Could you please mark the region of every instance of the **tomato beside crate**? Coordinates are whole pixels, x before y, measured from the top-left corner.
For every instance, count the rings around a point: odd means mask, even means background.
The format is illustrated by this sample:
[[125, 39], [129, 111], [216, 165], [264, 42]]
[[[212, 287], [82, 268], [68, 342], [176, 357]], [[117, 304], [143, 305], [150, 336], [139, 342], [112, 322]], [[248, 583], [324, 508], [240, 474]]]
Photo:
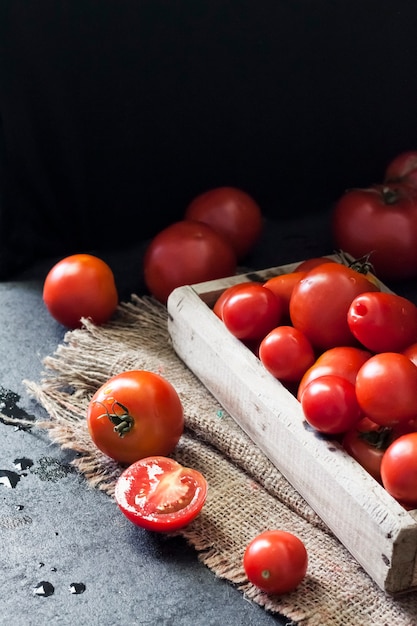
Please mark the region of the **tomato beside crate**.
[[[284, 385], [265, 369], [258, 357], [237, 338], [231, 334], [213, 310], [214, 304], [227, 287], [243, 282], [257, 281], [264, 282], [274, 276], [294, 271], [300, 264], [296, 263], [177, 288], [170, 295], [167, 302], [168, 314], [168, 328], [175, 351], [255, 443], [269, 458], [318, 514], [379, 586], [388, 593], [397, 594], [417, 588], [417, 512], [407, 510], [397, 501], [335, 441], [322, 436], [307, 426], [300, 402]], [[380, 283], [381, 290], [390, 294], [389, 289]], [[338, 260], [337, 256], [330, 255], [331, 260]]]

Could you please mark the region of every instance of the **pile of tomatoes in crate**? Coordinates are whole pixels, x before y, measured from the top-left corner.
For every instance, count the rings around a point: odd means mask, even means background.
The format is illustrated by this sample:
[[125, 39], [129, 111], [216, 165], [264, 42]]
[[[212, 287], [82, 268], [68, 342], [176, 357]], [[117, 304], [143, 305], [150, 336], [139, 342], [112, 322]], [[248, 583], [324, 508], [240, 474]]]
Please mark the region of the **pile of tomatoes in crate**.
[[310, 259], [299, 264], [293, 271], [275, 276], [262, 283], [253, 281], [238, 283], [224, 290], [215, 303], [212, 311], [223, 321], [229, 332], [247, 345], [258, 357], [268, 372], [288, 388], [300, 401], [305, 418], [309, 425], [324, 436], [338, 439], [346, 450], [407, 509], [417, 508], [417, 306], [406, 298], [384, 290], [382, 285], [371, 272], [367, 260], [349, 262], [341, 252], [341, 263], [335, 258]]

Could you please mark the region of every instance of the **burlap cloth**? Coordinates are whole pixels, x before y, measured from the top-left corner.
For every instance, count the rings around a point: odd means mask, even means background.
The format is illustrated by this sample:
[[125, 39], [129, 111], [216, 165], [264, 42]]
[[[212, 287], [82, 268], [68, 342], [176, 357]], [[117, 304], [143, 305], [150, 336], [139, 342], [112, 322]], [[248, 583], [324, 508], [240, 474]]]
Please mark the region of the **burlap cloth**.
[[[183, 402], [186, 419], [186, 429], [173, 456], [182, 463], [199, 469], [209, 481], [209, 495], [201, 515], [181, 533], [196, 550], [202, 562], [218, 576], [227, 579], [249, 598], [272, 612], [276, 612], [301, 625], [349, 626], [417, 625], [417, 593], [412, 593], [394, 600], [380, 590], [302, 498], [265, 456], [255, 446], [174, 352], [168, 334], [166, 309], [151, 298], [132, 297], [131, 301], [120, 305], [113, 320], [105, 326], [97, 327], [87, 321], [82, 329], [69, 331], [54, 355], [45, 358], [45, 372], [40, 383], [25, 381], [28, 390], [48, 412], [50, 420], [38, 422], [38, 427], [47, 429], [51, 439], [62, 447], [79, 452], [73, 463], [91, 485], [113, 496], [114, 484], [122, 468], [101, 454], [91, 442], [86, 425], [86, 407], [94, 391], [111, 376], [128, 369], [145, 369], [160, 373], [173, 383]], [[242, 565], [242, 556], [247, 543], [262, 530], [275, 528], [289, 530], [304, 540], [309, 556], [308, 574], [296, 591], [279, 597], [262, 594], [246, 580]]]

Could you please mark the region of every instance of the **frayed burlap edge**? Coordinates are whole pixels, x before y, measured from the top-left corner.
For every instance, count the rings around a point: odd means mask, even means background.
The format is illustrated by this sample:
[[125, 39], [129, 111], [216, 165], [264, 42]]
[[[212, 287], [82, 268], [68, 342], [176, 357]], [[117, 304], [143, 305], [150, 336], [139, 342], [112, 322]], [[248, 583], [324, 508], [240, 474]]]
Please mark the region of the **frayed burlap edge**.
[[[372, 581], [308, 505], [175, 354], [168, 335], [166, 309], [152, 298], [133, 295], [131, 301], [120, 305], [112, 321], [100, 328], [85, 319], [83, 328], [68, 332], [55, 353], [44, 360], [45, 371], [40, 382], [24, 381], [28, 391], [45, 409], [49, 417], [36, 422], [37, 427], [46, 431], [53, 442], [76, 453], [73, 464], [93, 488], [101, 489], [113, 497], [115, 483], [122, 470], [120, 466], [100, 453], [91, 442], [85, 422], [86, 409], [93, 392], [111, 376], [130, 369], [146, 369], [164, 375], [177, 389], [184, 406], [186, 429], [173, 455], [181, 463], [195, 467], [204, 473], [209, 483], [208, 499], [200, 516], [180, 533], [197, 551], [200, 559], [217, 575], [230, 581], [247, 597], [272, 612], [278, 612], [300, 624], [312, 626], [384, 625], [390, 623], [411, 625], [417, 622], [417, 598], [412, 594], [397, 600], [386, 596]], [[263, 530], [275, 527], [289, 530], [303, 539], [309, 554], [309, 568], [306, 578], [294, 592], [281, 597], [264, 595], [247, 581], [242, 566], [243, 552], [250, 539]]]

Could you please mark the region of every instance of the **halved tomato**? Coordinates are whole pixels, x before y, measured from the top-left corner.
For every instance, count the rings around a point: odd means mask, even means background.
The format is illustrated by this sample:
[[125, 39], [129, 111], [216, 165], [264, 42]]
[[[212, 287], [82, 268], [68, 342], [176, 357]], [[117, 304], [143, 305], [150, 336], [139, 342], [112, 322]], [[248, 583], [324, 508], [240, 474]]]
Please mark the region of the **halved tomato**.
[[121, 511], [132, 523], [145, 529], [160, 532], [172, 532], [184, 527], [190, 523], [200, 512], [206, 500], [208, 488], [208, 484], [204, 476], [195, 469], [185, 467], [173, 459], [161, 456], [155, 456], [142, 459], [132, 464], [121, 474], [116, 483], [115, 492], [115, 499]]

